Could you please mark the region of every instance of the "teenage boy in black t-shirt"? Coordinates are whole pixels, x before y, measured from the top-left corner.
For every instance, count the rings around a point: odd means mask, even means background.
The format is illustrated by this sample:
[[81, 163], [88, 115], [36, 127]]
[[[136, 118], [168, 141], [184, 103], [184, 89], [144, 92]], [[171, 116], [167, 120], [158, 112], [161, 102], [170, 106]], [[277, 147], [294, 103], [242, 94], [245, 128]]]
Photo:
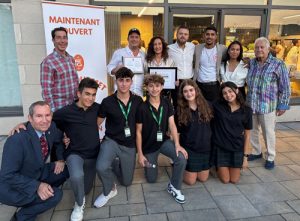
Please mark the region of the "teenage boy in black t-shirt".
[[101, 144], [101, 149], [98, 156], [96, 168], [98, 174], [101, 179], [103, 186], [103, 193], [97, 197], [93, 205], [98, 208], [104, 206], [108, 201], [108, 200], [117, 195], [117, 191], [114, 179], [114, 175], [111, 166], [115, 159], [119, 157], [119, 165], [116, 166], [120, 169], [120, 174], [116, 174], [123, 185], [126, 186], [131, 185], [135, 166], [136, 151], [135, 140], [136, 135], [135, 118], [137, 108], [142, 102], [142, 98], [129, 92], [132, 84], [132, 80], [133, 74], [131, 70], [125, 67], [121, 67], [115, 74], [117, 87], [117, 91], [112, 95], [104, 98], [100, 106], [100, 120], [97, 121], [99, 125], [106, 119], [105, 127], [106, 129], [104, 138]]
[[[159, 75], [147, 75], [145, 78], [144, 83], [149, 96], [146, 101], [142, 104], [140, 106], [137, 113], [136, 135], [137, 137], [136, 142], [138, 153], [138, 158], [139, 162], [145, 169], [145, 175], [148, 182], [152, 183], [156, 182], [158, 172], [157, 167], [153, 168], [147, 167], [148, 163], [156, 165], [159, 153], [161, 153], [167, 156], [173, 160], [174, 164], [172, 176], [169, 184], [167, 190], [175, 199], [179, 203], [185, 203], [185, 198], [181, 191], [181, 186], [184, 172], [186, 165], [187, 153], [184, 148], [180, 146], [178, 136], [177, 129], [174, 120], [174, 111], [170, 102], [166, 99], [161, 97], [161, 93], [164, 83], [164, 79]], [[166, 133], [169, 128], [173, 141], [170, 140]]]

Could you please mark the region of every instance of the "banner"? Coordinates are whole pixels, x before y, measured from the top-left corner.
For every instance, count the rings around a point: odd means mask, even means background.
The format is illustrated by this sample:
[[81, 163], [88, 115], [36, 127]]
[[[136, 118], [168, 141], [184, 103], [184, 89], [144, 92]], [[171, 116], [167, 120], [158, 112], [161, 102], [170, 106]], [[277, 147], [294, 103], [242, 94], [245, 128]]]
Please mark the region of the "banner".
[[77, 71], [80, 79], [87, 77], [95, 79], [99, 85], [96, 100], [99, 104], [108, 94], [107, 81], [106, 58], [105, 33], [104, 14], [104, 7], [100, 7], [88, 5], [82, 5], [51, 2], [42, 2], [44, 24], [47, 54], [52, 53], [54, 48], [51, 35], [52, 30], [57, 27], [65, 27], [68, 32], [68, 43], [67, 52], [74, 57]]

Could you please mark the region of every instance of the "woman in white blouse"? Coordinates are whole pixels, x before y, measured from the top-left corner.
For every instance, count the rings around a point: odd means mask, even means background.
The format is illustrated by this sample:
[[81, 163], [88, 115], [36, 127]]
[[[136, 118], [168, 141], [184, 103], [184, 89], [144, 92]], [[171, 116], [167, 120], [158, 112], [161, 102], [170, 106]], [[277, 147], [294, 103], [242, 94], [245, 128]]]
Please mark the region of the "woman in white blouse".
[[240, 91], [244, 98], [246, 97], [245, 88], [245, 83], [248, 71], [248, 69], [242, 59], [243, 57], [243, 49], [241, 43], [238, 41], [233, 41], [228, 47], [226, 57], [224, 63], [221, 64], [220, 73], [222, 81], [223, 82], [225, 82], [230, 81], [235, 83], [238, 87]]
[[156, 36], [151, 39], [148, 46], [146, 57], [147, 66], [150, 67], [174, 67], [174, 62], [168, 55], [168, 51], [167, 44], [163, 38], [159, 36]]
[[[174, 61], [169, 57], [168, 52], [167, 44], [163, 38], [159, 36], [156, 36], [151, 39], [149, 43], [146, 56], [147, 68], [148, 70], [148, 67], [174, 67], [175, 65]], [[165, 89], [161, 92], [163, 96], [169, 99], [171, 99], [171, 90], [169, 89]]]

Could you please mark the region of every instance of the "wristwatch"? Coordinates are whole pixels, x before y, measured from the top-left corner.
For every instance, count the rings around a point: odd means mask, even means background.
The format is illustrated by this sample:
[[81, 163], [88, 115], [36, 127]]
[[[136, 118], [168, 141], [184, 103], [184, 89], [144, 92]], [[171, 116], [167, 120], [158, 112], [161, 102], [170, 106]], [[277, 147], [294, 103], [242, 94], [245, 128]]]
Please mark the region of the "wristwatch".
[[249, 154], [244, 154], [244, 157], [248, 158], [249, 156]]

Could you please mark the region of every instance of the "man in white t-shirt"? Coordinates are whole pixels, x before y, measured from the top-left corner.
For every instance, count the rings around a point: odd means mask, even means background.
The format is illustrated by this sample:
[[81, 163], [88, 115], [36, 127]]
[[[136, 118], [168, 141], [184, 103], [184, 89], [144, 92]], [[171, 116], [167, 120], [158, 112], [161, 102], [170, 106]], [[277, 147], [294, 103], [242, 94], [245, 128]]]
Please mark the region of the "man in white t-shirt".
[[227, 50], [225, 46], [217, 43], [217, 30], [214, 26], [210, 26], [205, 29], [204, 35], [205, 43], [196, 46], [195, 51], [195, 72], [194, 79], [197, 83], [201, 91], [204, 96], [208, 101], [212, 101], [216, 100], [219, 96], [220, 80], [220, 74], [219, 74], [221, 62], [222, 62], [222, 57], [225, 56]]
[[175, 63], [176, 68], [177, 66], [177, 86], [175, 90], [172, 93], [173, 106], [176, 107], [177, 105], [177, 98], [178, 88], [181, 81], [185, 79], [192, 79], [194, 74], [193, 69], [193, 56], [195, 48], [194, 44], [190, 42], [187, 42], [189, 38], [189, 31], [188, 27], [184, 26], [179, 26], [176, 33], [176, 41], [175, 43], [168, 46], [169, 50], [168, 51], [170, 57]]
[[[111, 76], [114, 76], [117, 71], [122, 67], [124, 66], [123, 62], [124, 58], [135, 57], [135, 58], [140, 57], [142, 60], [142, 64], [144, 68], [145, 57], [145, 53], [140, 49], [141, 36], [140, 38], [140, 32], [137, 28], [133, 28], [129, 30], [127, 41], [128, 39], [128, 44], [129, 45], [124, 48], [119, 49], [115, 51], [113, 55], [111, 60], [107, 66], [108, 72]], [[140, 96], [143, 96], [143, 92], [142, 85], [143, 85], [144, 73], [135, 73], [133, 69], [134, 76], [132, 79], [133, 82], [130, 90], [136, 94]]]

